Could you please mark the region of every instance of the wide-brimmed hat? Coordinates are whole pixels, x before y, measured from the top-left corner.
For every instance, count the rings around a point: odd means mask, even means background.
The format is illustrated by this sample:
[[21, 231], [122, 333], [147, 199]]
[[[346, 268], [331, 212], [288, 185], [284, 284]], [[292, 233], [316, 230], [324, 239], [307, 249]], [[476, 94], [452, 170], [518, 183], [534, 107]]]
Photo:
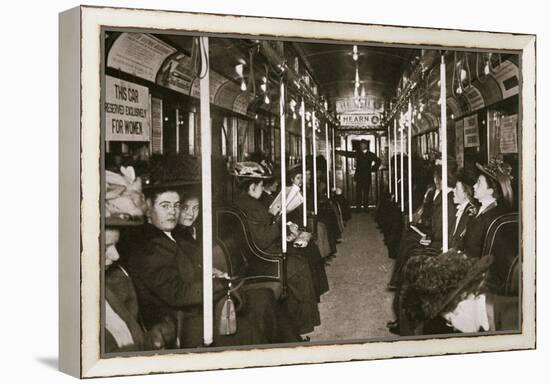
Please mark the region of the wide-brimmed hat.
[[273, 178], [271, 170], [267, 167], [263, 166], [256, 162], [246, 161], [244, 162], [237, 162], [234, 166], [230, 172], [231, 175], [241, 178], [266, 179]]
[[499, 159], [491, 159], [487, 165], [476, 163], [476, 167], [485, 175], [497, 182], [500, 187], [503, 199], [507, 203], [511, 206], [513, 202], [513, 192], [511, 182], [513, 178], [512, 174], [512, 167], [507, 163]]
[[452, 311], [462, 299], [470, 294], [476, 294], [482, 291], [484, 278], [493, 260], [491, 254], [478, 259], [470, 257], [463, 253], [452, 249], [447, 252], [439, 254], [427, 252], [427, 254], [414, 256], [409, 259], [403, 270], [405, 283], [408, 289], [404, 302], [404, 307], [409, 317], [415, 320], [430, 319], [448, 311]]
[[296, 175], [301, 174], [303, 173], [302, 168], [302, 164], [296, 164], [288, 168], [286, 173], [289, 179], [291, 179], [295, 177]]
[[141, 179], [135, 175], [133, 167], [120, 167], [120, 174], [106, 170], [105, 175], [106, 188], [105, 193], [105, 225], [109, 227], [128, 226], [133, 226], [143, 224], [144, 220], [144, 200]]

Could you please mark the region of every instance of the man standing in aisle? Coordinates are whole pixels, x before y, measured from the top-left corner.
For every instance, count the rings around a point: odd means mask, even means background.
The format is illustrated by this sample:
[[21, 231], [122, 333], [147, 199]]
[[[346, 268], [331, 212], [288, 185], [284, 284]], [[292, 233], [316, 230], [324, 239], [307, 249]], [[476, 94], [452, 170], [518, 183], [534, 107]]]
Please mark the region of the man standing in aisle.
[[356, 169], [354, 177], [356, 184], [355, 194], [356, 208], [359, 209], [363, 208], [367, 209], [368, 207], [370, 190], [372, 178], [371, 177], [371, 173], [375, 171], [380, 167], [381, 161], [374, 153], [370, 151], [368, 140], [362, 139], [358, 148], [355, 152], [341, 151], [336, 151], [337, 154], [356, 158]]

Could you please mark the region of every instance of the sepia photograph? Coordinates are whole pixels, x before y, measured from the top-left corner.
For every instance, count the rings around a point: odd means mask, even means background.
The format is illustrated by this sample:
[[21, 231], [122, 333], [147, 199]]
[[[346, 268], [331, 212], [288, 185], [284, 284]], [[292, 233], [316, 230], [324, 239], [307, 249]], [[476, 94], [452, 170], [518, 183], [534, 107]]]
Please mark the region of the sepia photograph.
[[[534, 348], [534, 233], [524, 230], [534, 223], [534, 64], [530, 49], [533, 35], [417, 29], [395, 27], [281, 19], [244, 18], [241, 22], [232, 16], [83, 7], [74, 11], [82, 24], [80, 71], [82, 88], [81, 141], [81, 187], [81, 296], [80, 376], [88, 377], [163, 372]], [[174, 27], [186, 21], [212, 27]], [[157, 20], [157, 28], [143, 21]]]
[[[406, 336], [508, 331], [520, 331], [520, 276], [521, 266], [518, 197], [520, 141], [518, 137], [519, 87], [519, 56], [513, 53], [383, 46], [114, 31], [105, 30], [104, 126], [105, 138], [105, 321], [104, 348], [106, 353], [134, 350], [335, 342]], [[203, 153], [201, 140], [210, 144], [211, 154]], [[211, 281], [203, 281], [205, 270], [211, 270]], [[449, 115], [442, 124], [442, 112]]]

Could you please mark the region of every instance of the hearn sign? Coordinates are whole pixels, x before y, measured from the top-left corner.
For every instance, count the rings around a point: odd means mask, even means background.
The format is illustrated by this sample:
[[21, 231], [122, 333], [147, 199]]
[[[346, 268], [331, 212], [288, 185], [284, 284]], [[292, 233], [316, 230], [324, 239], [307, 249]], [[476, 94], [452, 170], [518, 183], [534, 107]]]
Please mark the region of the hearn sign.
[[341, 127], [355, 127], [376, 128], [380, 127], [382, 120], [382, 115], [378, 113], [359, 113], [347, 114], [343, 113], [338, 115]]
[[349, 127], [367, 129], [375, 129], [380, 127], [384, 110], [384, 99], [381, 97], [373, 95], [367, 95], [361, 98], [351, 97], [341, 98], [336, 100], [336, 110], [338, 114], [340, 125], [343, 128]]

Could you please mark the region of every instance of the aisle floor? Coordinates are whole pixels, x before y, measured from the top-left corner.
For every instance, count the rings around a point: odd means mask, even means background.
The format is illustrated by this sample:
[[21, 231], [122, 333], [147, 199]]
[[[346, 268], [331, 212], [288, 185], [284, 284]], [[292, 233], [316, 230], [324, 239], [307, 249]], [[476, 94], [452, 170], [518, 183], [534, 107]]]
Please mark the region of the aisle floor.
[[320, 309], [321, 317], [321, 324], [309, 335], [312, 341], [328, 341], [376, 338], [394, 336], [386, 329], [386, 322], [393, 319], [392, 303], [393, 293], [386, 289], [392, 269], [393, 260], [388, 257], [386, 248], [383, 242], [383, 237], [377, 228], [373, 211], [354, 213], [351, 220], [347, 224], [343, 237], [343, 241], [338, 246], [337, 255], [326, 268], [330, 286], [330, 290], [321, 299]]

